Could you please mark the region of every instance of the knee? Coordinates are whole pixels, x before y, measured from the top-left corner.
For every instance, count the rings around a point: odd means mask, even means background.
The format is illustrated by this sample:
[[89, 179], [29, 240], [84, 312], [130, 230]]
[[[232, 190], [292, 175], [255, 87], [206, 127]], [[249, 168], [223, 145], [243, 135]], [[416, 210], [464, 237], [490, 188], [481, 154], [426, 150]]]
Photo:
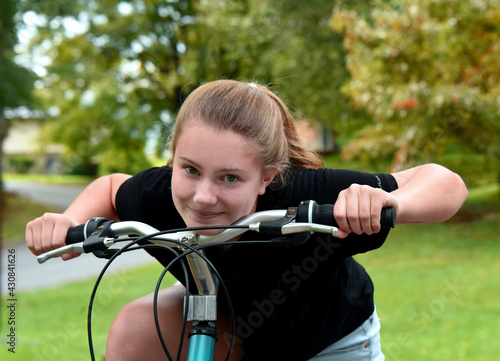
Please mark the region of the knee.
[[150, 326], [155, 324], [151, 308], [146, 308], [138, 299], [128, 304], [119, 311], [112, 324], [108, 336], [106, 350], [107, 355], [106, 360], [110, 356], [120, 360], [131, 360], [138, 359], [142, 352], [140, 346], [146, 344], [156, 337], [156, 333], [153, 333], [154, 327]]
[[110, 331], [110, 336], [115, 337], [124, 336], [132, 332], [137, 337], [141, 337], [142, 332], [147, 324], [147, 320], [151, 317], [152, 319], [152, 312], [151, 308], [146, 308], [138, 299], [125, 306], [119, 311], [112, 324]]
[[[128, 304], [120, 310], [112, 324], [109, 333], [106, 348], [106, 360], [116, 360], [125, 361], [149, 359], [149, 360], [164, 359], [165, 356], [163, 348], [159, 340], [154, 318], [153, 305], [153, 295], [147, 295]], [[166, 342], [169, 349], [175, 349], [179, 341], [180, 330], [182, 327], [182, 298], [183, 294], [181, 289], [173, 288], [161, 291], [158, 304], [158, 313], [163, 337]]]

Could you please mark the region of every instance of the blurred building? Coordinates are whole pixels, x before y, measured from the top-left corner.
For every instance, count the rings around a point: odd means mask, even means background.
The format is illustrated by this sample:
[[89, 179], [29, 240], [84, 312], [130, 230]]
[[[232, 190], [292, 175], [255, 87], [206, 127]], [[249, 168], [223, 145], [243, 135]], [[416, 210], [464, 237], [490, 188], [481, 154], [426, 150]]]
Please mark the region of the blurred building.
[[333, 152], [335, 149], [335, 143], [333, 133], [330, 127], [324, 125], [318, 122], [313, 122], [305, 120], [301, 120], [295, 122], [296, 127], [299, 134], [306, 144], [307, 146], [320, 153], [325, 154]]
[[55, 145], [41, 146], [40, 137], [43, 125], [43, 121], [39, 119], [10, 119], [11, 123], [8, 134], [3, 143], [3, 170], [7, 172], [22, 173], [39, 173], [56, 174], [61, 172], [62, 168], [60, 161], [63, 147], [59, 145]]

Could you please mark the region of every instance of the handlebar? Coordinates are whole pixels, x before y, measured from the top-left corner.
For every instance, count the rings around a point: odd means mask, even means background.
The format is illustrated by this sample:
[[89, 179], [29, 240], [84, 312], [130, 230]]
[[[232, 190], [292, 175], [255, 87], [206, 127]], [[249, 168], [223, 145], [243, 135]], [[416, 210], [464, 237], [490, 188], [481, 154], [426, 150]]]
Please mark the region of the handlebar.
[[[333, 204], [318, 205], [315, 201], [304, 201], [297, 207], [291, 207], [286, 210], [271, 210], [254, 213], [233, 224], [240, 227], [227, 229], [218, 234], [210, 236], [202, 235], [196, 235], [197, 240], [196, 244], [201, 246], [222, 243], [232, 239], [250, 230], [267, 234], [282, 235], [287, 235], [287, 237], [277, 238], [271, 244], [281, 247], [291, 247], [305, 242], [313, 232], [326, 233], [338, 237], [338, 226], [333, 216]], [[145, 236], [158, 233], [157, 229], [141, 222], [130, 221], [118, 222], [109, 221], [103, 218], [92, 218], [84, 224], [74, 227], [68, 231], [66, 239], [66, 246], [42, 254], [37, 257], [38, 263], [43, 263], [49, 259], [71, 252], [86, 253], [92, 252], [95, 256], [108, 258], [107, 253], [108, 249], [120, 236], [129, 235]], [[178, 246], [180, 237], [187, 232], [178, 232], [156, 235], [150, 242], [171, 246]], [[396, 221], [396, 216], [394, 208], [383, 208], [381, 215], [381, 227], [386, 228], [394, 228]]]

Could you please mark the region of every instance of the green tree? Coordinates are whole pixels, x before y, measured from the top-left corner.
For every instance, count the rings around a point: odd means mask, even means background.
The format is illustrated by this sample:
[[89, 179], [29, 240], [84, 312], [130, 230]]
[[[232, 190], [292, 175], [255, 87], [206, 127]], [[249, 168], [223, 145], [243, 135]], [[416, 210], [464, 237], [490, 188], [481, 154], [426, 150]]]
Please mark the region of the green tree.
[[[349, 108], [346, 97], [340, 93], [340, 86], [347, 78], [341, 36], [331, 31], [328, 24], [333, 4], [330, 0], [317, 0], [305, 3], [296, 0], [214, 1], [181, 0], [166, 2], [159, 0], [134, 0], [117, 2], [109, 0], [80, 2], [40, 0], [25, 0], [25, 13], [36, 14], [39, 26], [31, 50], [48, 59], [47, 72], [38, 83], [38, 93], [52, 119], [47, 128], [47, 141], [65, 144], [68, 164], [104, 173], [115, 171], [134, 172], [147, 166], [142, 145], [154, 136], [165, 139], [169, 132], [178, 107], [187, 94], [202, 82], [220, 78], [267, 81], [291, 106], [309, 119], [335, 125], [337, 132], [351, 127], [365, 113]], [[369, 5], [366, 0], [352, 2], [362, 9]], [[165, 146], [162, 140], [158, 145], [160, 149]]]
[[343, 150], [351, 156], [392, 159], [393, 169], [398, 169], [409, 164], [431, 160], [451, 144], [461, 144], [470, 151], [484, 155], [490, 165], [500, 176], [500, 114], [499, 110], [500, 78], [500, 3], [495, 0], [468, 2], [444, 0], [403, 0], [394, 8], [382, 5], [374, 7], [368, 20], [354, 12], [338, 6], [331, 20], [332, 28], [344, 36], [344, 46], [347, 52], [347, 65], [352, 77], [342, 89], [349, 97], [353, 106], [366, 110], [374, 120], [359, 132], [359, 139]]
[[55, 5], [50, 1], [36, 1], [36, 8], [31, 8], [32, 1], [26, 3], [29, 12], [38, 18], [37, 34], [32, 40], [32, 52], [44, 57], [47, 61], [46, 72], [39, 83], [38, 95], [52, 120], [47, 124], [46, 141], [65, 144], [67, 165], [71, 168], [90, 173], [106, 173], [118, 171], [134, 173], [148, 166], [144, 149], [149, 139], [156, 139], [164, 144], [172, 116], [178, 108], [182, 98], [194, 85], [184, 87], [183, 75], [185, 71], [180, 61], [185, 49], [184, 32], [182, 28], [190, 23], [193, 13], [190, 1], [165, 2], [160, 0], [119, 2], [109, 0], [81, 2], [60, 1]]
[[[345, 65], [345, 54], [342, 44], [342, 37], [330, 30], [329, 21], [335, 2], [323, 0], [314, 0], [306, 2], [295, 0], [261, 0], [249, 1], [228, 0], [224, 1], [206, 1], [200, 5], [198, 14], [200, 35], [205, 39], [202, 46], [194, 50], [209, 68], [208, 77], [237, 77], [248, 80], [257, 79], [269, 83], [301, 117], [320, 122], [334, 128], [337, 133], [341, 132], [345, 133], [356, 127], [365, 116], [364, 112], [350, 107], [346, 96], [341, 93], [341, 86], [348, 78], [349, 74]], [[354, 7], [362, 13], [369, 7], [369, 0], [350, 1], [349, 7]]]
[[32, 95], [33, 77], [32, 73], [25, 68], [17, 64], [14, 60], [15, 53], [14, 48], [18, 41], [16, 32], [17, 28], [15, 22], [16, 7], [17, 1], [13, 0], [3, 0], [0, 6], [0, 242], [1, 240], [1, 227], [3, 216], [3, 188], [2, 184], [3, 142], [8, 132], [10, 124], [5, 112], [9, 109], [14, 109], [21, 106], [26, 106], [30, 105], [33, 98]]

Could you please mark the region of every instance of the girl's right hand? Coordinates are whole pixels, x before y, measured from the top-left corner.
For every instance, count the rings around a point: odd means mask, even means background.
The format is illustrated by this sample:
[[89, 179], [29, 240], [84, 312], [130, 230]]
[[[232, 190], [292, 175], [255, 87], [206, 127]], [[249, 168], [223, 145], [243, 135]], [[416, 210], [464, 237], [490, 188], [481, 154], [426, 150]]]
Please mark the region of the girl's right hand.
[[[28, 223], [26, 227], [26, 234], [25, 232], [27, 246], [34, 255], [38, 255], [66, 245], [65, 241], [67, 232], [71, 228], [77, 226], [79, 223], [72, 218], [63, 214], [49, 213], [45, 213], [44, 215]], [[81, 254], [78, 253], [70, 253], [62, 256], [62, 260], [69, 260]]]

